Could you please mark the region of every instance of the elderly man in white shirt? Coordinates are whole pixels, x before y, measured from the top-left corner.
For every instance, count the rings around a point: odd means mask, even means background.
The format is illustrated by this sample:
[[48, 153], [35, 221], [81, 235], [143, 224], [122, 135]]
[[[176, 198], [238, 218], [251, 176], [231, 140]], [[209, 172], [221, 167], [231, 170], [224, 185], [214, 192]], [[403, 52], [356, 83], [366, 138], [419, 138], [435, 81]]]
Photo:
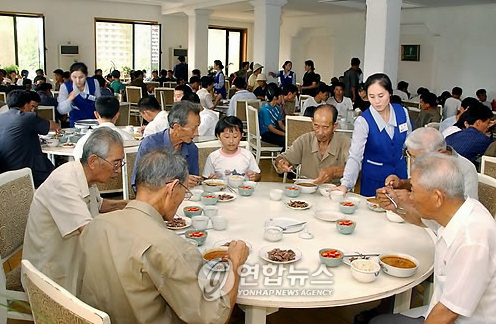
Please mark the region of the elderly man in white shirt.
[[27, 259], [39, 270], [73, 294], [79, 293], [81, 286], [83, 260], [79, 245], [79, 236], [87, 224], [91, 222], [96, 215], [124, 208], [128, 201], [101, 199], [96, 183], [105, 183], [116, 177], [120, 177], [123, 164], [124, 154], [123, 142], [121, 136], [115, 131], [107, 127], [102, 127], [94, 130], [87, 140], [81, 160], [66, 163], [54, 170], [41, 186], [36, 191], [31, 205], [25, 233], [22, 259]]
[[246, 80], [243, 78], [239, 77], [234, 80], [234, 84], [237, 90], [237, 91], [230, 100], [229, 104], [229, 108], [227, 112], [227, 116], [235, 116], [236, 114], [236, 102], [240, 99], [251, 99], [255, 100], [257, 99], [255, 95], [251, 92], [247, 90], [246, 89]]
[[[108, 127], [112, 129], [120, 134], [124, 141], [131, 141], [136, 139], [126, 131], [118, 128], [114, 125], [119, 116], [119, 108], [120, 106], [118, 100], [114, 97], [104, 96], [97, 99], [95, 106], [96, 110], [94, 114], [98, 122], [98, 127]], [[78, 140], [73, 152], [74, 159], [78, 161], [81, 157], [83, 152], [83, 148], [92, 131], [90, 131]]]
[[144, 127], [143, 134], [144, 137], [163, 131], [169, 127], [168, 115], [167, 111], [161, 109], [160, 105], [155, 97], [149, 96], [141, 99], [138, 103], [138, 108], [140, 115], [149, 123]]
[[464, 180], [457, 159], [437, 153], [430, 153], [415, 160], [412, 177], [412, 196], [415, 207], [423, 217], [417, 220], [437, 233], [437, 240], [435, 246], [434, 273], [434, 293], [425, 316], [414, 318], [399, 314], [391, 315], [382, 315], [373, 319], [370, 324], [413, 323], [438, 324], [442, 323], [473, 324], [485, 324], [494, 323], [496, 312], [494, 305], [496, 298], [496, 224], [492, 216], [480, 202], [472, 198], [464, 199]]

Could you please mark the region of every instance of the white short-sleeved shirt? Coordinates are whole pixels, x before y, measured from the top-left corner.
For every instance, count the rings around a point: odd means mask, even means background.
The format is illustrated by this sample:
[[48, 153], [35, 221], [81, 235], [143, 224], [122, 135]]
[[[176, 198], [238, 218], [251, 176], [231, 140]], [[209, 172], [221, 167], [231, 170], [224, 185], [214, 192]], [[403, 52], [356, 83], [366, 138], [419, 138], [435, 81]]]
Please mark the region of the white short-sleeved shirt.
[[204, 108], [200, 113], [200, 125], [198, 129], [199, 136], [215, 136], [215, 128], [219, 119], [218, 115], [213, 111], [209, 109]]
[[[84, 145], [91, 134], [92, 133], [91, 131], [87, 133], [84, 136], [79, 139], [73, 151], [73, 156], [76, 161], [79, 161], [82, 156], [83, 150]], [[110, 122], [103, 122], [97, 127], [106, 127], [110, 128], [115, 131], [116, 131], [120, 134], [124, 141], [131, 141], [136, 139], [130, 134], [124, 130], [117, 127], [112, 123]]]
[[319, 102], [318, 104], [314, 98], [315, 97], [311, 97], [307, 99], [306, 99], [302, 107], [301, 111], [301, 115], [304, 115], [305, 112], [308, 107], [317, 107], [326, 103], [323, 101]]
[[145, 137], [151, 135], [169, 128], [168, 113], [165, 111], [160, 111], [157, 115], [145, 128], [143, 135]]
[[243, 148], [238, 148], [238, 151], [232, 155], [228, 155], [222, 152], [222, 148], [213, 152], [208, 156], [203, 172], [203, 177], [207, 177], [213, 174], [217, 174], [220, 179], [225, 179], [236, 171], [237, 174], [242, 174], [251, 171], [255, 173], [260, 173], [260, 169], [252, 153]]
[[36, 191], [31, 205], [26, 227], [23, 250], [23, 259], [27, 259], [39, 270], [73, 294], [78, 293], [81, 287], [82, 275], [80, 271], [83, 261], [79, 245], [79, 228], [91, 222], [96, 215], [98, 215], [103, 201], [95, 184], [89, 188], [82, 164], [78, 161], [66, 163], [54, 170], [41, 186]]
[[458, 127], [453, 125], [445, 129], [442, 133], [445, 139], [446, 138], [451, 135], [460, 131], [462, 130]]
[[[437, 230], [438, 238], [435, 248], [434, 277], [434, 291], [427, 315], [438, 302], [459, 315], [456, 321], [457, 324], [486, 324], [493, 323], [496, 316], [496, 308], [494, 304], [496, 297], [496, 223], [491, 215], [481, 203], [473, 199], [467, 199], [451, 219], [446, 227], [438, 226]], [[423, 222], [430, 227], [430, 222]]]
[[458, 99], [451, 97], [447, 99], [446, 99], [443, 110], [443, 118], [445, 119], [456, 115], [461, 106], [461, 101]]
[[343, 99], [341, 102], [337, 102], [335, 98], [331, 97], [327, 100], [327, 104], [333, 105], [337, 110], [338, 111], [338, 115], [341, 116], [346, 117], [348, 111], [353, 110], [353, 104], [350, 98], [346, 97], [343, 97]]
[[204, 88], [201, 89], [196, 92], [200, 99], [200, 104], [203, 108], [208, 109], [213, 107], [214, 106], [212, 96], [208, 90]]
[[393, 91], [393, 95], [396, 95], [400, 97], [402, 101], [406, 101], [410, 98], [408, 98], [408, 94], [401, 90], [397, 89]]

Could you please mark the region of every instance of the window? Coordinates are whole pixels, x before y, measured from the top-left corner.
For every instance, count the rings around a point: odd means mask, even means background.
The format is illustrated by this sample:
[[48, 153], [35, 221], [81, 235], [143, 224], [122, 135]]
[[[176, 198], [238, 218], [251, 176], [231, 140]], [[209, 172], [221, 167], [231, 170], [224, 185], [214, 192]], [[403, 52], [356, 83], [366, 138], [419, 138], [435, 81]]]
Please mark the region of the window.
[[96, 59], [96, 67], [103, 70], [105, 75], [114, 69], [126, 72], [128, 70], [146, 70], [149, 77], [151, 74], [151, 70], [160, 70], [160, 45], [161, 25], [153, 22], [127, 22], [103, 20], [96, 19], [95, 23]]
[[221, 60], [225, 67], [225, 74], [227, 77], [231, 73], [238, 71], [243, 60], [245, 60], [246, 54], [246, 30], [242, 29], [235, 29], [219, 27], [214, 27], [210, 26], [208, 33], [208, 63], [213, 67], [214, 60]]
[[15, 65], [21, 70], [25, 69], [29, 71], [29, 78], [34, 78], [36, 69], [41, 69], [45, 70], [45, 51], [44, 28], [44, 18], [42, 15], [30, 14], [20, 14], [0, 13], [0, 66], [3, 68]]

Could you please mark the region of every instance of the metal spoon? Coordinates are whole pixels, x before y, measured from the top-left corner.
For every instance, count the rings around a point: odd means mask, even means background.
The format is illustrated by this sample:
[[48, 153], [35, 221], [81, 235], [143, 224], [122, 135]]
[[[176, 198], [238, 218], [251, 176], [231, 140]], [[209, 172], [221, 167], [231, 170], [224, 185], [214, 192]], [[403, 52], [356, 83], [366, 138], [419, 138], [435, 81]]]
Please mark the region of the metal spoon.
[[407, 211], [403, 208], [398, 206], [398, 205], [386, 192], [385, 195], [391, 202], [394, 206], [396, 210], [399, 214], [407, 214]]

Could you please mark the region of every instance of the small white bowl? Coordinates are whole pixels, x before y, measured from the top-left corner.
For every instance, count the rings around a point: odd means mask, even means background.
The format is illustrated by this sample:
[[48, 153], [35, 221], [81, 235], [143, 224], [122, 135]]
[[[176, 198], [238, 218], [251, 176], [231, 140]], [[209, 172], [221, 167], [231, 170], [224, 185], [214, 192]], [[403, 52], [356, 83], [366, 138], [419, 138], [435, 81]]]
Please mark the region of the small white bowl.
[[201, 195], [202, 195], [204, 191], [201, 189], [192, 189], [190, 190], [192, 194], [191, 201], [200, 201], [201, 199]]
[[295, 185], [297, 185], [301, 192], [302, 193], [307, 194], [311, 194], [315, 192], [319, 189], [319, 186], [318, 185], [307, 187], [309, 186], [301, 186], [301, 184], [306, 183], [313, 184], [314, 179], [301, 179], [295, 181]]
[[[363, 283], [369, 283], [375, 281], [379, 275], [381, 267], [378, 263], [371, 260], [362, 260], [358, 259], [351, 262], [350, 267], [352, 275], [355, 279]], [[363, 270], [364, 266], [373, 270]]]
[[276, 242], [282, 240], [283, 236], [283, 230], [279, 227], [274, 226], [270, 226], [266, 228], [265, 229], [264, 234], [264, 238], [269, 241], [274, 242]]
[[208, 225], [208, 222], [210, 218], [206, 216], [193, 216], [191, 219], [193, 227], [198, 230], [203, 230], [207, 229]]
[[319, 191], [321, 195], [325, 197], [329, 197], [329, 191], [332, 189], [336, 187], [336, 185], [332, 184], [323, 184], [319, 186]]
[[[397, 277], [404, 278], [413, 276], [417, 269], [419, 265], [419, 261], [412, 256], [406, 254], [398, 253], [391, 253], [387, 254], [381, 254], [379, 257], [379, 263], [383, 271], [388, 274], [392, 276]], [[392, 256], [404, 258], [409, 260], [416, 264], [416, 268], [402, 268], [394, 267], [383, 262], [382, 258], [388, 256]]]
[[203, 211], [204, 215], [210, 218], [217, 216], [219, 210], [217, 206], [205, 206], [204, 208], [203, 206]]
[[214, 230], [221, 231], [226, 229], [228, 222], [224, 217], [220, 216], [215, 216], [217, 217], [212, 217], [212, 222]]
[[386, 210], [386, 216], [389, 221], [397, 223], [403, 223], [404, 221], [404, 220], [401, 216], [394, 212], [389, 210]]
[[283, 195], [283, 190], [279, 189], [271, 189], [270, 192], [270, 199], [273, 200], [278, 201], [282, 199]]
[[344, 195], [345, 194], [341, 191], [339, 190], [333, 190], [335, 191], [331, 191], [330, 194], [331, 199], [337, 202], [339, 202], [343, 199]]
[[229, 185], [230, 185], [234, 188], [238, 188], [239, 186], [243, 185], [244, 181], [245, 181], [244, 176], [238, 175], [232, 175], [228, 177], [228, 181]]
[[57, 147], [59, 144], [59, 140], [57, 139], [51, 139], [47, 140], [47, 145], [50, 147]]

